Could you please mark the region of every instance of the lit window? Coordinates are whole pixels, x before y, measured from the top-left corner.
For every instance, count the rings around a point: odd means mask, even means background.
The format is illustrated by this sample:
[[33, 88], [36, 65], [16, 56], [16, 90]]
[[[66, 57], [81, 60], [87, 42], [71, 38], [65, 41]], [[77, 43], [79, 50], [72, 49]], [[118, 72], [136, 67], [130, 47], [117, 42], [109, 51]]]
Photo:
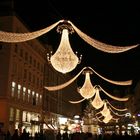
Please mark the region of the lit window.
[[35, 93], [36, 92], [32, 91], [32, 104], [35, 105], [36, 105]]
[[30, 101], [30, 97], [31, 91], [32, 90], [28, 89], [28, 103]]
[[12, 82], [12, 87], [11, 96], [14, 97], [16, 84], [15, 82]]
[[23, 87], [23, 102], [25, 100], [26, 92], [26, 87]]
[[38, 99], [39, 95], [40, 94], [36, 93], [36, 104], [38, 104]]
[[31, 113], [28, 112], [27, 115], [27, 122], [30, 122], [31, 120]]
[[21, 90], [21, 85], [18, 85], [18, 100], [20, 98]]
[[33, 90], [32, 93], [32, 97], [34, 97], [35, 92]]
[[16, 121], [19, 121], [20, 119], [20, 110], [18, 109], [16, 109]]
[[22, 121], [25, 122], [26, 122], [27, 118], [26, 119], [27, 115], [26, 116], [27, 112], [25, 111], [23, 111], [22, 116]]
[[14, 108], [10, 107], [9, 117], [9, 121], [14, 121]]

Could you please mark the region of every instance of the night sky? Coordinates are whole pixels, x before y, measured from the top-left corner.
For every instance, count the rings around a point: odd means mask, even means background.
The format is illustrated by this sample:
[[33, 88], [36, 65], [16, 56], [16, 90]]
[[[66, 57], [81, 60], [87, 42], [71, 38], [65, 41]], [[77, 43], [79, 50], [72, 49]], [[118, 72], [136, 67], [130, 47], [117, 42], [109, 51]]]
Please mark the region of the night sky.
[[[50, 25], [62, 19], [70, 20], [82, 31], [92, 37], [102, 42], [107, 43], [113, 45], [120, 45], [122, 46], [138, 44], [140, 43], [140, 9], [138, 4], [130, 1], [126, 3], [117, 2], [113, 1], [112, 3], [105, 1], [98, 0], [98, 2], [91, 0], [86, 1], [84, 0], [77, 1], [69, 0], [35, 0], [23, 0], [25, 1], [14, 0], [14, 8], [16, 12], [25, 23], [30, 30], [33, 31], [41, 29]], [[82, 68], [86, 66], [90, 66], [100, 74], [108, 79], [124, 81], [126, 80], [133, 79], [134, 83], [140, 79], [140, 47], [129, 51], [117, 54], [111, 54], [102, 52], [89, 45], [85, 42], [75, 33], [69, 36], [70, 42], [72, 47], [74, 51], [78, 51], [79, 56], [81, 53], [83, 56], [81, 64], [78, 65], [76, 69], [71, 72], [74, 75], [78, 73]], [[54, 30], [38, 38], [44, 43], [48, 43], [54, 47], [54, 51], [58, 47], [61, 35]], [[95, 78], [96, 77], [93, 81], [99, 84], [104, 83], [107, 87], [112, 85], [105, 82], [94, 74]]]

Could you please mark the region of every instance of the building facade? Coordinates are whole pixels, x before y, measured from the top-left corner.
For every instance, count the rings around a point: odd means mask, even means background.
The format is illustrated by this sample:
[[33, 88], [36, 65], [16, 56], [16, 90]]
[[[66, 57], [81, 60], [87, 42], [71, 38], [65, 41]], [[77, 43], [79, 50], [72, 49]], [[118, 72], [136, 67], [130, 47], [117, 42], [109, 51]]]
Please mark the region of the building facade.
[[[63, 116], [65, 117], [72, 118], [76, 114], [81, 112], [81, 108], [80, 104], [73, 105], [68, 102], [68, 100], [77, 100], [80, 96], [76, 91], [76, 85], [75, 83], [68, 87], [62, 90], [54, 92], [50, 92], [45, 89], [44, 90], [44, 86], [50, 85], [53, 83], [54, 85], [61, 84], [67, 81], [71, 76], [63, 75], [57, 72], [50, 66], [46, 60], [45, 53], [47, 49], [36, 39], [25, 42], [19, 43], [0, 43], [0, 104], [0, 127], [5, 131], [10, 130], [11, 133], [13, 133], [15, 129], [20, 129], [21, 133], [24, 128], [33, 135], [38, 132], [43, 128], [47, 128], [43, 125], [49, 123], [54, 126], [50, 129], [56, 129], [59, 124], [58, 118]], [[0, 16], [0, 26], [1, 30], [6, 31], [24, 33], [29, 31], [17, 16], [13, 15], [14, 16]]]

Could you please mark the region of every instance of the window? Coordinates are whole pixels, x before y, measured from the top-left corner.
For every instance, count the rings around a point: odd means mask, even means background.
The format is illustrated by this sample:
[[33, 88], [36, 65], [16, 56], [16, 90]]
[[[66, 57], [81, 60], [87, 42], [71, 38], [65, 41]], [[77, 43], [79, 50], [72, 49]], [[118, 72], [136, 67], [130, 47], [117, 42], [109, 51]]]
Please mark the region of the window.
[[20, 119], [20, 110], [18, 109], [16, 109], [16, 121], [19, 121]]
[[42, 64], [41, 66], [41, 72], [45, 71], [44, 70], [44, 68]]
[[19, 52], [18, 51], [18, 47], [16, 43], [15, 45], [15, 53]]
[[31, 91], [32, 90], [28, 89], [28, 102], [30, 102], [30, 97]]
[[10, 107], [9, 117], [9, 121], [14, 121], [14, 108]]
[[27, 121], [27, 114], [26, 116], [27, 112], [25, 111], [23, 111], [22, 116], [22, 121], [25, 122]]
[[25, 61], [28, 61], [28, 54], [29, 53], [25, 52]]
[[39, 78], [37, 78], [37, 87], [39, 87]]
[[36, 105], [36, 102], [35, 93], [36, 92], [32, 91], [32, 104], [35, 105]]
[[29, 76], [28, 79], [30, 83], [31, 81], [31, 72], [29, 72]]
[[23, 57], [23, 49], [20, 49], [20, 56]]
[[40, 80], [40, 88], [42, 88], [43, 82], [44, 81]]
[[26, 93], [26, 87], [23, 87], [23, 101], [25, 101]]
[[32, 63], [32, 56], [31, 55], [29, 60], [31, 65]]
[[33, 75], [33, 84], [35, 84], [35, 75]]
[[37, 69], [40, 70], [40, 63], [38, 61], [37, 65]]
[[38, 101], [39, 95], [40, 94], [36, 93], [36, 104], [38, 104]]
[[13, 62], [13, 66], [12, 73], [15, 74], [17, 73], [17, 62]]
[[42, 102], [42, 95], [40, 95], [40, 105]]
[[11, 95], [13, 98], [15, 94], [15, 90], [16, 84], [15, 82], [12, 82], [12, 88]]
[[18, 100], [20, 98], [21, 90], [21, 85], [18, 84]]
[[24, 69], [24, 79], [28, 78], [27, 77], [27, 69]]
[[35, 68], [36, 66], [36, 60], [34, 58], [34, 64], [33, 64]]

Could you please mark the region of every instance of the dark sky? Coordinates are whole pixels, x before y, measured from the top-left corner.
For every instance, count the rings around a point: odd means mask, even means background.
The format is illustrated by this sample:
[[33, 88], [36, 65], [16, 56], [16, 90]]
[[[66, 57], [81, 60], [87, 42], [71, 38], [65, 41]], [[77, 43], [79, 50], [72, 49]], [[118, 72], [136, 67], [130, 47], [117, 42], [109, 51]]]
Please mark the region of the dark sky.
[[[110, 3], [106, 1], [96, 0], [98, 1], [90, 0], [82, 0], [78, 1], [74, 0], [33, 0], [23, 0], [25, 1], [14, 0], [14, 8], [17, 13], [23, 20], [29, 28], [32, 31], [41, 29], [56, 22], [61, 19], [65, 19], [70, 20], [80, 29], [85, 33], [94, 38], [105, 43], [116, 45], [121, 45], [125, 47], [125, 45], [132, 45], [140, 43], [140, 8], [138, 4], [130, 0], [130, 1], [126, 3], [122, 3], [117, 1]], [[72, 73], [73, 74], [77, 74], [83, 67], [87, 66], [91, 67], [103, 76], [109, 79], [116, 80], [124, 80], [133, 79], [134, 81], [138, 81], [140, 77], [140, 47], [129, 51], [118, 54], [111, 54], [102, 52], [89, 45], [82, 40], [75, 32], [74, 34], [70, 35], [70, 42], [72, 47], [74, 51], [78, 51], [78, 53], [83, 55], [82, 61]], [[60, 34], [57, 33], [55, 29], [39, 38], [43, 40], [43, 42], [47, 42], [52, 45], [56, 49], [59, 44], [60, 38]], [[104, 81], [96, 77], [98, 79], [97, 82]]]

